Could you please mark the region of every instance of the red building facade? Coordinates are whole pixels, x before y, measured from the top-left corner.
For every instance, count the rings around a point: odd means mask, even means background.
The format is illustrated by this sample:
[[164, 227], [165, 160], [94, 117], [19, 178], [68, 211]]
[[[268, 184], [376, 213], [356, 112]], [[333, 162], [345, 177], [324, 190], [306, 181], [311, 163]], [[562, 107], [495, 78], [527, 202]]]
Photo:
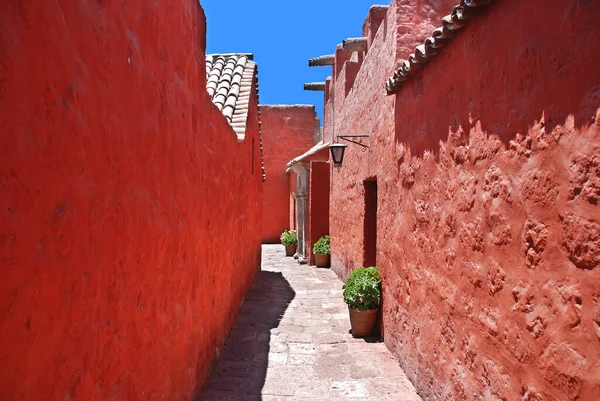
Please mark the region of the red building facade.
[[[246, 128], [243, 141], [207, 94], [205, 71], [205, 18], [197, 1], [163, 1], [151, 4], [66, 1], [37, 3], [8, 1], [0, 4], [0, 230], [0, 399], [154, 399], [185, 400], [199, 393], [260, 265], [262, 210], [262, 180], [256, 78], [251, 76]], [[236, 188], [236, 197], [230, 195], [230, 188]]]
[[294, 186], [291, 201], [291, 207], [294, 211], [294, 215], [298, 232], [298, 252], [296, 256], [300, 263], [316, 264], [313, 252], [314, 244], [322, 237], [329, 234], [329, 201], [330, 171], [328, 142], [319, 141], [317, 144], [301, 155], [291, 160], [286, 166], [286, 170], [290, 175]]
[[[599, 208], [600, 100], [600, 47], [598, 43], [600, 8], [596, 2], [495, 1], [465, 13], [464, 19], [441, 20], [458, 2], [396, 0], [387, 9], [374, 6], [363, 27], [367, 50], [353, 55], [338, 45], [332, 77], [327, 81], [324, 129], [326, 141], [338, 135], [368, 135], [369, 152], [349, 144], [342, 169], [332, 171], [330, 217], [333, 269], [343, 278], [358, 265], [378, 264], [383, 276], [383, 334], [386, 345], [392, 350], [425, 400], [595, 400], [600, 392], [599, 364], [600, 356], [600, 213]], [[428, 61], [414, 62], [406, 80], [397, 71], [412, 54], [413, 59], [435, 30], [448, 22], [456, 30]], [[391, 95], [385, 93], [392, 77]]]
[[262, 239], [263, 243], [279, 243], [281, 233], [286, 229], [296, 229], [296, 224], [294, 194], [296, 187], [295, 177], [291, 177], [286, 171], [286, 164], [296, 156], [305, 152], [313, 146], [315, 138], [315, 130], [316, 114], [314, 106], [308, 105], [260, 105], [265, 169], [268, 176], [264, 188], [263, 214], [264, 218]]

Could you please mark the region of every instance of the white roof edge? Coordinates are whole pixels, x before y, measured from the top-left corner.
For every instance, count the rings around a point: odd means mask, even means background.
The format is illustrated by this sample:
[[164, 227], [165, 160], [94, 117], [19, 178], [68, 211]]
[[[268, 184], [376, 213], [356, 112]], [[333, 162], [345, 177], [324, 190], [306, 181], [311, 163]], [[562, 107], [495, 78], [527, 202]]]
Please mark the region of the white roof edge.
[[294, 165], [300, 162], [305, 158], [309, 156], [313, 155], [320, 151], [329, 147], [330, 143], [331, 142], [325, 142], [321, 141], [308, 150], [308, 151], [301, 155], [293, 159], [289, 162], [286, 165], [286, 173], [288, 173]]

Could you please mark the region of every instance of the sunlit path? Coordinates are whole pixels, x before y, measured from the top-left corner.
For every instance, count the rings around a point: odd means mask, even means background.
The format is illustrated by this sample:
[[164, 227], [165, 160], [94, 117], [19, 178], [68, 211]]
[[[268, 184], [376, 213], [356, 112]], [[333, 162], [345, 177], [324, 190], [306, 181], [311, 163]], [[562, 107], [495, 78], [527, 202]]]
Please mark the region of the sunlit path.
[[222, 355], [205, 400], [278, 400], [299, 399], [327, 400], [348, 399], [413, 401], [420, 400], [413, 387], [382, 342], [353, 338], [349, 333], [350, 326], [347, 309], [342, 299], [342, 283], [331, 270], [299, 265], [291, 258], [285, 258], [282, 245], [263, 245], [263, 260], [262, 269], [244, 305]]

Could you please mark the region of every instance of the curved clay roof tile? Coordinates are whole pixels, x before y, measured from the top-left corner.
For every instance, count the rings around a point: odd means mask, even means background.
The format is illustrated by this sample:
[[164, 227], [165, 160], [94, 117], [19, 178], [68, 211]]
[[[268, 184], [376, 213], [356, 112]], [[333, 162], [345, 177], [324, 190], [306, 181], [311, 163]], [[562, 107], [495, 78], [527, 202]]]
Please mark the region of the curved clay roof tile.
[[[248, 117], [248, 111], [252, 89], [255, 89], [257, 104], [258, 102], [258, 71], [256, 63], [252, 61], [254, 55], [248, 54], [218, 54], [206, 56], [207, 92], [215, 105], [222, 113], [236, 134], [239, 142], [244, 139]], [[262, 125], [260, 119], [260, 108], [258, 111], [259, 145], [261, 160], [262, 182], [266, 179], [264, 164], [262, 140]]]
[[456, 31], [463, 27], [476, 12], [480, 6], [484, 6], [489, 4], [494, 0], [461, 0], [459, 4], [454, 7], [451, 14], [442, 18], [442, 26], [434, 30], [430, 37], [426, 38], [423, 44], [416, 47], [414, 53], [410, 54], [407, 59], [400, 63], [400, 67], [392, 76], [386, 80], [386, 90], [388, 95], [393, 94], [398, 91], [411, 75], [422, 68], [431, 58], [439, 52], [439, 49], [448, 44], [456, 36]]

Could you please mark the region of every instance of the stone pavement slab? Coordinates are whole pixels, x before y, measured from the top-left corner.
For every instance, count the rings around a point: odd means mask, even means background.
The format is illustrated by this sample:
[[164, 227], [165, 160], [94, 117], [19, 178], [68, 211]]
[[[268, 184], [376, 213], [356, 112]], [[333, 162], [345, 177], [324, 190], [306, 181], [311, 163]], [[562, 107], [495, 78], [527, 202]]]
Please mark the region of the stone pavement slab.
[[246, 300], [221, 356], [211, 383], [202, 399], [207, 401], [250, 400], [368, 400], [421, 401], [412, 384], [382, 342], [354, 338], [349, 334], [350, 324], [347, 308], [342, 299], [342, 284], [333, 271], [299, 264], [292, 258], [286, 256], [282, 245], [263, 245], [262, 268]]

